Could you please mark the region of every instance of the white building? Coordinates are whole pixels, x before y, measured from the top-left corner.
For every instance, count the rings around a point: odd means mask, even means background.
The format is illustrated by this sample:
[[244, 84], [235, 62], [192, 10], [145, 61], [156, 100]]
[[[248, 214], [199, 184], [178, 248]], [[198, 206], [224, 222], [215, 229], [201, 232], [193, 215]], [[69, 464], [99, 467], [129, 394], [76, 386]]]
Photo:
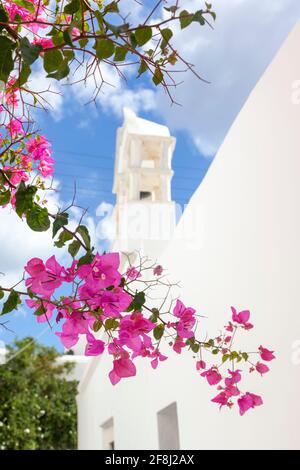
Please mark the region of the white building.
[[[241, 418], [236, 411], [222, 410], [210, 403], [213, 392], [197, 375], [189, 353], [181, 356], [170, 353], [167, 361], [153, 372], [147, 364], [138, 365], [138, 375], [113, 387], [107, 377], [112, 361], [106, 356], [90, 359], [80, 383], [78, 401], [79, 449], [164, 449], [168, 448], [195, 449], [300, 449], [299, 421], [300, 417], [300, 212], [300, 64], [299, 56], [300, 27], [299, 22], [257, 85], [237, 118], [202, 183], [194, 195], [175, 232], [174, 237], [162, 254], [157, 244], [152, 250], [175, 279], [181, 281], [181, 298], [208, 317], [201, 326], [212, 334], [227, 322], [230, 305], [251, 309], [255, 329], [244, 336], [250, 348], [265, 344], [276, 350], [277, 360], [271, 363], [271, 371], [268, 377], [250, 376], [249, 389], [263, 396], [265, 405], [251, 411]], [[168, 219], [174, 217], [169, 191], [171, 154], [174, 145], [166, 129], [135, 118], [127, 113], [124, 126], [118, 133], [115, 185], [118, 203], [116, 210], [117, 221], [120, 214], [119, 203], [138, 204], [138, 199], [146, 196], [151, 204], [168, 204]], [[137, 243], [130, 241], [126, 249], [138, 248], [145, 250], [152, 247], [140, 239]], [[153, 178], [148, 179], [150, 167], [141, 163], [148, 160], [153, 172]], [[121, 243], [118, 235], [114, 248], [120, 247]], [[196, 220], [197, 224], [189, 231], [190, 223]], [[154, 156], [159, 165], [152, 168]], [[155, 153], [149, 153], [153, 142]], [[193, 236], [189, 239], [186, 234], [191, 232]], [[138, 131], [135, 124], [142, 126]]]
[[1, 348], [0, 346], [0, 365], [5, 363], [5, 360], [7, 352], [6, 348]]

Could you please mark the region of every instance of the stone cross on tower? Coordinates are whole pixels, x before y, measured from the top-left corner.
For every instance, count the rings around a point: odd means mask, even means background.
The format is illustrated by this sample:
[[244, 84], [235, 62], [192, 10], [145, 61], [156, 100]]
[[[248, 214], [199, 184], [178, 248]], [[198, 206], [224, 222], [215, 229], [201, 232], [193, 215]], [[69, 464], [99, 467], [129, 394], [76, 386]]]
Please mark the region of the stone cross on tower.
[[165, 245], [172, 235], [175, 225], [175, 205], [171, 198], [171, 181], [173, 174], [171, 167], [171, 162], [176, 140], [170, 133], [168, 127], [137, 117], [132, 110], [124, 108], [124, 124], [117, 132], [115, 170], [113, 191], [116, 195], [116, 205], [114, 213], [114, 219], [116, 230], [116, 235], [112, 249], [129, 253], [137, 250], [151, 257], [156, 257], [164, 249]]

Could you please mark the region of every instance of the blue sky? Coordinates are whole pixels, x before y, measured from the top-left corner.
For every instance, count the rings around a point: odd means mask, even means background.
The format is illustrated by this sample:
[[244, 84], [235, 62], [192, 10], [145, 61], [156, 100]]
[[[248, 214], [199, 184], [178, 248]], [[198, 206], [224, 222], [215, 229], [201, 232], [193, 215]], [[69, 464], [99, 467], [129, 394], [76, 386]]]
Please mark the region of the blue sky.
[[[41, 117], [43, 131], [52, 142], [55, 159], [55, 174], [61, 183], [60, 197], [66, 204], [74, 193], [74, 183], [76, 183], [76, 202], [81, 206], [89, 209], [89, 214], [94, 217], [96, 209], [102, 201], [114, 204], [115, 198], [112, 192], [116, 128], [122, 124], [122, 118], [103, 113], [95, 118], [89, 128], [79, 126], [79, 121], [88, 109], [83, 106], [79, 113], [71, 117], [62, 118], [58, 123], [49, 115]], [[177, 144], [173, 159], [174, 176], [172, 184], [172, 198], [184, 208], [184, 207], [204, 176], [212, 160], [201, 155], [186, 132], [176, 132]], [[11, 316], [7, 325], [12, 331], [0, 331], [0, 341], [11, 342], [16, 335], [20, 337], [30, 335], [37, 337], [46, 344], [53, 345], [62, 350], [60, 343], [56, 336], [44, 325], [37, 324], [29, 310], [25, 307]], [[143, 117], [163, 122], [152, 113], [142, 113]]]
[[[97, 102], [97, 109], [93, 104], [87, 105], [89, 89], [79, 96], [76, 90], [66, 92], [63, 100], [56, 95], [52, 98], [53, 110], [49, 113], [38, 113], [39, 124], [43, 131], [52, 142], [56, 167], [56, 177], [61, 183], [60, 200], [66, 203], [72, 196], [75, 180], [77, 187], [77, 203], [88, 208], [91, 216], [96, 221], [95, 211], [101, 202], [114, 203], [114, 196], [111, 191], [112, 187], [116, 130], [122, 123], [122, 109], [124, 105], [133, 107], [142, 117], [168, 125], [177, 142], [173, 160], [174, 177], [172, 184], [172, 195], [174, 200], [182, 205], [186, 204], [204, 176], [226, 133], [250, 92], [280, 46], [300, 14], [300, 3], [296, 0], [267, 0], [263, 2], [256, 0], [231, 0], [226, 3], [216, 0], [214, 4], [219, 15], [215, 31], [192, 29], [179, 34], [178, 39], [187, 58], [196, 64], [198, 70], [212, 82], [208, 86], [189, 76], [185, 76], [185, 82], [175, 92], [176, 98], [183, 106], [172, 106], [162, 91], [154, 89], [147, 77], [137, 82], [131, 73], [126, 84], [109, 75], [116, 87], [106, 91]], [[59, 347], [59, 342], [51, 331], [46, 331], [44, 325], [38, 325], [27, 310], [23, 310], [10, 316], [9, 326], [13, 333], [0, 329], [0, 341], [11, 342], [16, 335], [20, 337], [30, 334], [44, 342]], [[1, 250], [1, 260], [11, 264], [10, 269], [22, 272], [23, 261], [22, 256], [13, 257], [12, 252], [16, 247], [0, 234]], [[27, 249], [35, 254], [36, 240], [26, 233], [23, 238]], [[51, 253], [51, 247], [40, 246], [41, 253]], [[34, 82], [38, 85], [42, 83], [41, 73], [37, 73]], [[5, 224], [13, 224], [8, 215]], [[198, 4], [193, 0], [184, 4]], [[54, 85], [55, 92], [61, 90]]]

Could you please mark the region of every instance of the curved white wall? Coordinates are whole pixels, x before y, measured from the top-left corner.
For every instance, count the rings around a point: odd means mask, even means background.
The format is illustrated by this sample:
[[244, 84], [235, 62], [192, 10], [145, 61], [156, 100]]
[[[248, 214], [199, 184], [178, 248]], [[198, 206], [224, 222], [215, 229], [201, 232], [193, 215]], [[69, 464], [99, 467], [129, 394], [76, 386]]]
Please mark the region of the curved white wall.
[[297, 355], [292, 351], [296, 341], [300, 339], [300, 104], [297, 104], [296, 80], [300, 78], [299, 46], [300, 42], [300, 24], [299, 22], [252, 93], [226, 138], [204, 181], [194, 195], [178, 228], [179, 232], [186, 218], [200, 218], [200, 227], [197, 239], [199, 246], [192, 249], [180, 239], [172, 243], [165, 258], [165, 262], [173, 276], [180, 279], [183, 287], [182, 297], [210, 318], [202, 324], [211, 330], [224, 324], [230, 305], [251, 309], [255, 329], [244, 336], [246, 341], [255, 336], [257, 346], [264, 343], [275, 349], [278, 360], [271, 363], [272, 372], [263, 379], [259, 377], [249, 380], [249, 388], [262, 393], [266, 405], [242, 418], [236, 418], [234, 413], [223, 410], [221, 414], [213, 411], [205, 398], [192, 388], [189, 400], [182, 407], [182, 413], [186, 416], [185, 425], [187, 431], [193, 408], [199, 411], [199, 422], [205, 423], [199, 434], [185, 444], [189, 446], [213, 447], [300, 448], [300, 365], [296, 363]]

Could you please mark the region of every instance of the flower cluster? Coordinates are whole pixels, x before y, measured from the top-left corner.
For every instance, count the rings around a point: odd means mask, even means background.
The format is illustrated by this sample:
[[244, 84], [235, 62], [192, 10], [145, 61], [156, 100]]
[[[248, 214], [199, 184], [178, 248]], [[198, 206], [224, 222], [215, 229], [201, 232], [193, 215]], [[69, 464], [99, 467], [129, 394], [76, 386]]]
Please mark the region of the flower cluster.
[[[212, 402], [219, 404], [221, 409], [224, 405], [230, 408], [234, 405], [234, 400], [237, 400], [239, 411], [241, 416], [251, 408], [259, 406], [263, 404], [262, 397], [249, 392], [241, 392], [239, 383], [242, 381], [242, 370], [238, 368], [227, 369], [227, 372], [222, 375], [220, 366], [215, 365], [209, 369], [202, 371], [200, 375], [206, 378], [209, 385], [216, 386], [219, 393], [212, 399]], [[233, 365], [239, 363], [243, 360], [248, 364], [250, 373], [255, 371], [262, 375], [268, 372], [269, 368], [266, 364], [259, 361], [253, 363], [249, 358], [250, 353], [233, 351], [231, 347], [233, 343], [233, 339], [238, 329], [248, 330], [253, 328], [252, 324], [248, 323], [251, 313], [247, 310], [239, 312], [233, 307], [231, 307], [232, 313], [232, 319], [224, 329], [224, 334], [216, 338], [217, 351], [220, 350], [222, 355], [222, 365], [231, 360]], [[255, 354], [259, 355], [261, 360], [266, 361], [272, 361], [275, 357], [273, 352], [264, 347], [260, 346]], [[200, 364], [198, 361], [197, 366], [197, 370], [206, 369], [205, 363]]]
[[[21, 182], [26, 183], [35, 180], [36, 189], [44, 189], [44, 183], [41, 177], [45, 178], [53, 174], [54, 170], [54, 161], [52, 157], [51, 145], [48, 141], [45, 136], [32, 131], [29, 124], [16, 112], [20, 101], [20, 90], [15, 84], [15, 78], [11, 78], [8, 82], [5, 89], [0, 94], [2, 105], [0, 105], [0, 119], [2, 119], [0, 138], [0, 206], [4, 206], [11, 202], [15, 207], [15, 198], [18, 186]], [[34, 178], [38, 175], [38, 179]]]
[[19, 19], [26, 24], [27, 28], [34, 33], [36, 33], [41, 29], [47, 28], [47, 26], [44, 22], [45, 6], [46, 2], [42, 2], [41, 0], [26, 0], [26, 2], [17, 2], [10, 0], [3, 0], [3, 3], [9, 16], [9, 19], [12, 24]]
[[[253, 393], [241, 391], [240, 386], [243, 372], [240, 363], [250, 367], [250, 371], [264, 375], [269, 369], [265, 362], [274, 359], [274, 353], [261, 345], [255, 354], [234, 350], [233, 346], [234, 338], [238, 330], [250, 330], [249, 311], [238, 312], [232, 306], [232, 318], [224, 328], [224, 332], [213, 339], [202, 341], [196, 338], [198, 317], [195, 309], [185, 306], [179, 298], [166, 313], [146, 305], [144, 291], [137, 291], [131, 285], [137, 280], [147, 285], [148, 280], [143, 280], [143, 268], [130, 266], [123, 275], [119, 272], [120, 264], [120, 257], [118, 253], [101, 254], [97, 253], [90, 262], [83, 264], [75, 260], [66, 268], [60, 265], [53, 255], [44, 263], [40, 258], [34, 258], [28, 262], [25, 268], [27, 275], [25, 283], [28, 289], [27, 305], [34, 310], [39, 322], [49, 322], [55, 311], [57, 324], [61, 325], [61, 330], [56, 333], [64, 346], [68, 349], [76, 345], [81, 335], [85, 336], [85, 356], [96, 356], [106, 352], [112, 356], [112, 369], [108, 375], [113, 386], [123, 378], [136, 376], [135, 358], [141, 357], [149, 360], [152, 368], [156, 369], [159, 363], [167, 359], [165, 352], [166, 347], [171, 347], [179, 355], [183, 349], [191, 350], [196, 360], [196, 369], [207, 381], [210, 386], [217, 386], [218, 394], [212, 399], [213, 403], [230, 408], [237, 402], [241, 416], [250, 409], [262, 405], [262, 398]], [[152, 266], [153, 275], [160, 276], [163, 271], [162, 266]], [[250, 357], [257, 354], [260, 359], [254, 363]], [[66, 285], [70, 286], [71, 295], [65, 295]], [[212, 361], [208, 366], [208, 359], [203, 359], [204, 353]], [[227, 360], [231, 366], [227, 369], [226, 364]]]

